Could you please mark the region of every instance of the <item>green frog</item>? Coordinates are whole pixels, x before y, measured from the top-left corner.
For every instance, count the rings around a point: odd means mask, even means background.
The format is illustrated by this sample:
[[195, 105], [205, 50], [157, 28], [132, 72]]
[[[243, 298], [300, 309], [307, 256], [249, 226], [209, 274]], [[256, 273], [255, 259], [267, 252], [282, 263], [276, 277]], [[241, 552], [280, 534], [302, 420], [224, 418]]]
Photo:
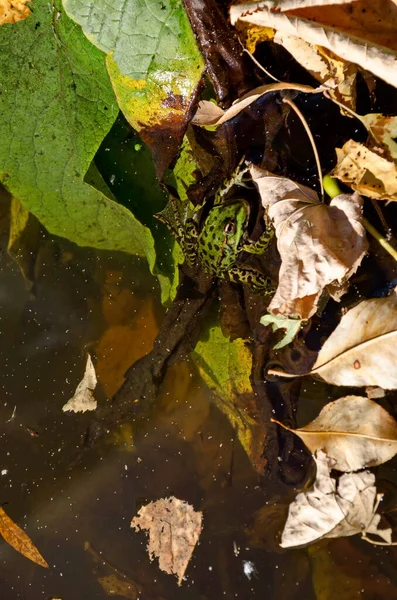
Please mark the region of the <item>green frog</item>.
[[[173, 199], [170, 204], [160, 217], [172, 230], [183, 251], [185, 258], [190, 266], [200, 265], [208, 275], [234, 282], [248, 285], [253, 292], [264, 295], [272, 293], [274, 290], [268, 277], [256, 269], [244, 264], [243, 253], [263, 255], [274, 237], [274, 230], [265, 231], [257, 241], [250, 240], [247, 229], [250, 215], [250, 205], [246, 200], [238, 198], [224, 201], [224, 190], [216, 195], [214, 205], [209, 211], [206, 217], [199, 222], [194, 218], [188, 218], [184, 224]], [[173, 218], [165, 217], [171, 208]], [[169, 226], [172, 219], [174, 226]]]

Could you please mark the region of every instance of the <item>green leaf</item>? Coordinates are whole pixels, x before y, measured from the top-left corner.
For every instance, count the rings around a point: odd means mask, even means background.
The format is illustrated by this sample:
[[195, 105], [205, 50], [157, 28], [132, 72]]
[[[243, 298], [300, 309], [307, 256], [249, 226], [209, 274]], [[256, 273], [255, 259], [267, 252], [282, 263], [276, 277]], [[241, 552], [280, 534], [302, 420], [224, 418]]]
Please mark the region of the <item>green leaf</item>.
[[119, 105], [130, 124], [138, 131], [153, 153], [158, 174], [162, 176], [181, 142], [192, 98], [203, 73], [204, 63], [198, 48], [181, 0], [124, 0], [114, 0], [110, 3], [104, 0], [64, 0], [64, 8], [72, 18], [81, 25], [88, 38], [99, 48], [107, 53], [107, 66]]
[[273, 349], [279, 349], [291, 343], [301, 328], [302, 320], [297, 317], [281, 315], [266, 314], [260, 319], [260, 323], [265, 326], [270, 325], [272, 326], [272, 331], [274, 332], [279, 329], [284, 329], [285, 332], [280, 342], [275, 345]]
[[231, 341], [223, 335], [220, 326], [211, 326], [208, 336], [198, 342], [192, 355], [195, 362], [203, 379], [213, 393], [218, 407], [225, 413], [231, 424], [236, 430], [239, 439], [253, 465], [261, 473], [263, 469], [263, 443], [265, 432], [261, 420], [257, 418], [259, 412], [255, 406], [255, 399], [250, 380], [252, 365], [252, 357], [251, 352], [246, 343], [240, 339]]
[[25, 20], [11, 25], [5, 24], [0, 29], [0, 128], [2, 135], [0, 146], [0, 167], [5, 185], [45, 226], [50, 232], [67, 238], [81, 245], [147, 255], [152, 267], [154, 263], [154, 243], [151, 233], [124, 207], [112, 201], [82, 181], [100, 143], [114, 121], [118, 111], [104, 63], [104, 55], [87, 41], [81, 30], [63, 12], [59, 2], [51, 4], [45, 0], [35, 0], [33, 13]]

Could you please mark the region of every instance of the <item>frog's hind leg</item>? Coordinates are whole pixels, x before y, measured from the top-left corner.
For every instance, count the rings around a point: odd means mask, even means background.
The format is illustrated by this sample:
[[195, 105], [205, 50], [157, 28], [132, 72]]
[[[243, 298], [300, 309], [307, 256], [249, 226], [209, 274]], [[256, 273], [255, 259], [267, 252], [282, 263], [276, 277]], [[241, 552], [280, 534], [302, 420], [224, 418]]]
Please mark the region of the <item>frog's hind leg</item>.
[[264, 232], [259, 238], [256, 242], [251, 241], [247, 241], [241, 248], [241, 250], [255, 255], [263, 255], [271, 243], [274, 237], [274, 229], [271, 229]]
[[250, 167], [245, 164], [245, 156], [243, 156], [238, 165], [234, 171], [229, 178], [223, 184], [216, 193], [215, 198], [214, 205], [218, 205], [222, 204], [224, 198], [234, 185], [239, 185], [244, 187], [248, 187], [242, 181], [243, 177]]
[[248, 267], [236, 267], [229, 270], [226, 277], [232, 282], [247, 285], [249, 286], [252, 292], [256, 294], [267, 295], [273, 294], [274, 290], [271, 280], [262, 273], [256, 269]]

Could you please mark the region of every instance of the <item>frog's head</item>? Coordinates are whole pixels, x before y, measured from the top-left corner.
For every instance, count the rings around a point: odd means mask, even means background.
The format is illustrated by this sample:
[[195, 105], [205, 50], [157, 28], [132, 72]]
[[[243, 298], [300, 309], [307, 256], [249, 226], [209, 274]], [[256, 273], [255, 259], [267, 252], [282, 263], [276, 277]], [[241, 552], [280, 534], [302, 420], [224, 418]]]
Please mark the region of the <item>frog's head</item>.
[[202, 227], [198, 242], [198, 248], [201, 264], [208, 272], [217, 274], [231, 267], [235, 264], [239, 251], [240, 243], [245, 235], [249, 217], [249, 205], [246, 201], [239, 199], [230, 203], [214, 206], [210, 211]]

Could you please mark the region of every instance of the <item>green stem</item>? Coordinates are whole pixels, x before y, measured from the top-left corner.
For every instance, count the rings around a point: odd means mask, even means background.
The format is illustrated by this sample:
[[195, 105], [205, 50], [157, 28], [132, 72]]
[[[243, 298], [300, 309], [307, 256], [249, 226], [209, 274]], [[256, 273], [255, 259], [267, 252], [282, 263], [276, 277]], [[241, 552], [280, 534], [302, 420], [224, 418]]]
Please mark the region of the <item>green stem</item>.
[[367, 219], [363, 218], [362, 221], [364, 227], [393, 258], [397, 263], [397, 252], [386, 239], [383, 235], [378, 232], [372, 224], [367, 221]]
[[[378, 242], [394, 259], [397, 263], [397, 251], [393, 247], [387, 240], [367, 219], [363, 218], [362, 223], [365, 228]], [[323, 180], [324, 189], [329, 196], [333, 198], [341, 194], [342, 192], [340, 189], [336, 180], [328, 175], [326, 175]]]

